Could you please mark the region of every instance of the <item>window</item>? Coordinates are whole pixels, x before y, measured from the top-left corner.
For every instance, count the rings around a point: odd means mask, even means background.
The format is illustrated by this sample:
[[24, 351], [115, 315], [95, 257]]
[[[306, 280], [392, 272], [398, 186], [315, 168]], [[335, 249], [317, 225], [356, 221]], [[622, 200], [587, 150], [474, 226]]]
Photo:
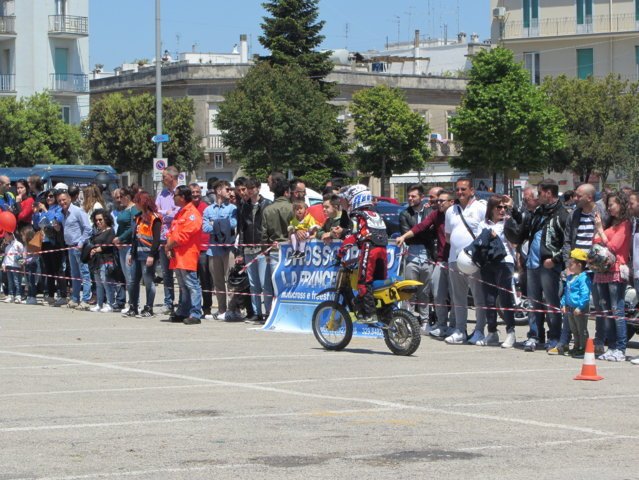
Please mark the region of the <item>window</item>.
[[220, 153], [215, 153], [213, 154], [214, 162], [214, 168], [216, 169], [220, 169], [224, 168], [224, 154]]
[[456, 116], [456, 112], [454, 111], [447, 111], [446, 114], [446, 138], [451, 141], [454, 141], [454, 134], [452, 130], [451, 129], [451, 120]]
[[211, 136], [216, 135], [220, 135], [221, 131], [217, 128], [216, 123], [216, 119], [219, 112], [219, 105], [215, 104], [208, 104], [208, 134]]
[[637, 79], [639, 79], [639, 46], [635, 46], [635, 61], [637, 73]]
[[529, 36], [538, 36], [539, 16], [539, 0], [523, 0], [523, 6], [524, 28]]
[[577, 33], [592, 33], [593, 29], [592, 27], [593, 13], [593, 4], [592, 0], [576, 0], [577, 13]]
[[524, 54], [524, 63], [525, 69], [529, 71], [532, 84], [536, 85], [540, 85], [541, 81], [540, 66], [540, 56], [539, 52], [528, 52]]
[[586, 79], [589, 77], [594, 75], [593, 49], [577, 49], [577, 77], [580, 79]]
[[62, 106], [61, 109], [61, 118], [65, 124], [70, 124], [70, 107], [68, 106]]

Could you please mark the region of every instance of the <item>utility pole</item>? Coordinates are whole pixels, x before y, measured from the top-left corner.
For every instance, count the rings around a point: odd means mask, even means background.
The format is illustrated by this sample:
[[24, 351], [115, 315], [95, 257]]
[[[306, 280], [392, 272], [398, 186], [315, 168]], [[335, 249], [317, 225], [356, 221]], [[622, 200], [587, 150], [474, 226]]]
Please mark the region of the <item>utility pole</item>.
[[[156, 0], [155, 4], [156, 14], [156, 29], [155, 33], [156, 49], [156, 135], [162, 135], [163, 125], [162, 97], [161, 74], [161, 63], [162, 59], [161, 46], [161, 23], [160, 8], [161, 0]], [[162, 142], [158, 142], [156, 146], [156, 158], [163, 158], [163, 146]]]

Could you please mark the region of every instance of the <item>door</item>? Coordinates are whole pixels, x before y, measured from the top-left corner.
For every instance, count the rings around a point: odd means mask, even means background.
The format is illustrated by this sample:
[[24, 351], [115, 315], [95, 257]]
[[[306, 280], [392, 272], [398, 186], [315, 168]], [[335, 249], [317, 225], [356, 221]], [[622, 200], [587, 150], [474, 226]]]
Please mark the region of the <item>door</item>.
[[55, 48], [54, 69], [55, 72], [54, 77], [54, 84], [53, 86], [54, 90], [64, 90], [68, 80], [68, 64], [69, 52], [67, 48]]

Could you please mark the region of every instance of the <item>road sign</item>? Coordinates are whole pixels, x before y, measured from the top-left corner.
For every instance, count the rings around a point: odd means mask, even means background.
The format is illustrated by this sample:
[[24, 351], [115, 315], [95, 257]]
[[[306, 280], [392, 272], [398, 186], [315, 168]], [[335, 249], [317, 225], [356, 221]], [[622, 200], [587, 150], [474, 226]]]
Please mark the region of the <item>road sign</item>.
[[186, 173], [184, 172], [180, 172], [178, 176], [178, 185], [186, 185]]
[[152, 137], [152, 142], [157, 143], [165, 143], [170, 141], [169, 135], [167, 134], [159, 134], [161, 135], [156, 135]]
[[168, 164], [168, 159], [164, 158], [157, 158], [153, 160], [153, 181], [162, 181], [162, 175], [163, 171], [167, 168]]

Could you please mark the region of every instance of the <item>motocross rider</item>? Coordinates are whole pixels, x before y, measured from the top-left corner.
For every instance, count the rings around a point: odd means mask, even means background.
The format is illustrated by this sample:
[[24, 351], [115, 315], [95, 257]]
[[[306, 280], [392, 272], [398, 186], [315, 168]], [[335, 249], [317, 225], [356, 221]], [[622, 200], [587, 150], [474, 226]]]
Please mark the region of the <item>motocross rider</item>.
[[372, 289], [372, 281], [377, 280], [385, 280], [387, 276], [387, 252], [388, 236], [385, 223], [379, 214], [374, 210], [372, 194], [366, 186], [359, 184], [344, 188], [340, 195], [348, 205], [347, 209], [352, 223], [352, 230], [345, 238], [337, 256], [340, 260], [352, 245], [357, 245], [359, 251], [358, 256], [359, 268], [357, 288], [358, 294], [354, 300], [356, 313], [358, 320], [365, 323], [373, 321], [373, 315], [375, 311], [375, 302]]

